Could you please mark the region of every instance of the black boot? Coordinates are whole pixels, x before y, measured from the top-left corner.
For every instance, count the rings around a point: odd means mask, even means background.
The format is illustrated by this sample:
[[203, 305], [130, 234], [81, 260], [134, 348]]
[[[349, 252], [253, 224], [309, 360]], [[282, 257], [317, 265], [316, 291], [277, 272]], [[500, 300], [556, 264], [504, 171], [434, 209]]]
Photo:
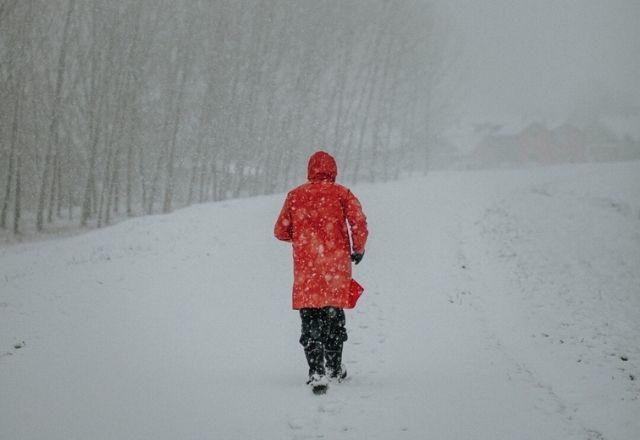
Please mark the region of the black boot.
[[338, 379], [339, 382], [346, 377], [346, 371], [342, 363], [343, 343], [348, 340], [345, 324], [345, 315], [343, 309], [335, 308], [327, 308], [327, 324], [328, 330], [325, 341], [325, 356], [327, 373], [331, 379]]
[[345, 378], [347, 374], [346, 370], [342, 364], [342, 344], [338, 345], [340, 346], [333, 347], [332, 346], [333, 350], [325, 349], [324, 355], [326, 360], [326, 368], [329, 378], [333, 379], [337, 379], [340, 381]]
[[312, 341], [308, 345], [304, 347], [305, 354], [309, 367], [309, 379], [314, 375], [325, 376], [325, 371], [324, 358], [325, 356], [324, 349], [322, 344], [318, 342]]

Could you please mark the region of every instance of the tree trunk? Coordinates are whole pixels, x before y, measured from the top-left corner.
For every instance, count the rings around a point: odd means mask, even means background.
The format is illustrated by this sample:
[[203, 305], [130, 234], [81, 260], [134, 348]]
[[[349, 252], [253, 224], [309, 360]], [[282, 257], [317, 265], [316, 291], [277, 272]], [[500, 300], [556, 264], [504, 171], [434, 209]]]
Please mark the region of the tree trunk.
[[59, 162], [60, 159], [59, 154], [59, 149], [57, 148], [53, 159], [51, 184], [49, 194], [49, 200], [47, 212], [47, 223], [52, 223], [53, 219], [54, 203], [55, 201], [58, 176]]
[[92, 141], [90, 155], [87, 180], [85, 188], [82, 207], [81, 220], [81, 226], [86, 226], [89, 218], [90, 218], [92, 213], [95, 209], [96, 188], [95, 175], [95, 169], [97, 157], [97, 144], [98, 142], [97, 133], [94, 132]]
[[67, 41], [70, 29], [71, 17], [75, 4], [75, 0], [69, 0], [64, 27], [62, 43], [58, 60], [56, 84], [54, 94], [54, 100], [51, 112], [51, 120], [49, 128], [49, 140], [46, 151], [44, 169], [39, 192], [37, 211], [36, 227], [38, 231], [42, 231], [43, 227], [45, 205], [47, 184], [49, 180], [52, 166], [52, 154], [54, 149], [57, 151], [59, 140], [59, 124], [62, 111], [61, 107], [62, 99], [62, 91], [64, 80], [64, 76], [66, 69]]
[[134, 169], [135, 164], [134, 163], [133, 142], [129, 142], [127, 153], [127, 170], [126, 193], [126, 213], [129, 218], [133, 215], [133, 191]]
[[5, 195], [2, 206], [2, 210], [0, 214], [0, 227], [6, 228], [6, 220], [11, 196], [12, 182], [14, 178], [14, 159], [16, 152], [16, 147], [18, 128], [17, 130], [20, 98], [18, 97], [16, 101], [16, 105], [14, 109], [14, 113], [10, 146], [8, 171], [6, 184]]
[[14, 209], [14, 213], [13, 234], [19, 234], [20, 230], [21, 208], [22, 186], [21, 172], [22, 170], [22, 159], [21, 154], [18, 150], [17, 156], [16, 173], [16, 182], [15, 193], [14, 202], [15, 200]]
[[163, 206], [163, 213], [167, 213], [171, 212], [175, 184], [174, 179], [175, 159], [177, 144], [177, 139], [180, 123], [184, 95], [184, 91], [186, 79], [186, 74], [185, 67], [183, 67], [179, 89], [178, 101], [173, 124], [172, 136], [167, 164], [165, 188], [165, 194]]

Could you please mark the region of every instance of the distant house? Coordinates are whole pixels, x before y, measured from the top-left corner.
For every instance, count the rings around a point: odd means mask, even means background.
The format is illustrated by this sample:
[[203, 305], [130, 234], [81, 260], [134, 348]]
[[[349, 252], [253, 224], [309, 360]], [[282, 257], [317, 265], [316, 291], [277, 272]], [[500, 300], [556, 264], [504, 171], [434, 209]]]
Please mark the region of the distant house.
[[528, 165], [543, 165], [597, 161], [640, 160], [640, 142], [628, 136], [620, 137], [602, 124], [593, 124], [586, 128], [582, 129], [570, 124], [564, 124], [552, 129], [540, 123], [536, 122], [528, 125], [515, 134], [488, 134], [482, 138], [476, 147], [466, 159], [467, 168], [508, 167]]

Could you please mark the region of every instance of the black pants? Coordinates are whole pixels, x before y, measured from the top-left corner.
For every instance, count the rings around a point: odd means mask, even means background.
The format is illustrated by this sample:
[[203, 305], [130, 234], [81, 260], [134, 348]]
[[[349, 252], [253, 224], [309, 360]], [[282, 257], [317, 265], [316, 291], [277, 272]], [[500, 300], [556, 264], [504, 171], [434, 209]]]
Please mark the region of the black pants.
[[309, 376], [315, 373], [325, 375], [325, 367], [332, 373], [339, 372], [341, 365], [343, 344], [347, 339], [347, 334], [345, 326], [345, 315], [343, 309], [330, 307], [322, 308], [304, 308], [300, 310], [300, 314], [302, 322], [302, 334], [299, 342], [304, 348], [309, 368]]

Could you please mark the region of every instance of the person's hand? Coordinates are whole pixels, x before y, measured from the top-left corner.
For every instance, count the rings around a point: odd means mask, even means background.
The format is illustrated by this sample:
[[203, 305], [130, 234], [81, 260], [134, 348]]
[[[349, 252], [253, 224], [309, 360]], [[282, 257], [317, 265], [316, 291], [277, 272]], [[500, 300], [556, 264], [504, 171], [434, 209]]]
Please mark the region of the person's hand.
[[355, 252], [351, 254], [351, 259], [356, 265], [359, 264], [362, 259], [364, 255], [364, 251], [361, 253], [357, 253]]

